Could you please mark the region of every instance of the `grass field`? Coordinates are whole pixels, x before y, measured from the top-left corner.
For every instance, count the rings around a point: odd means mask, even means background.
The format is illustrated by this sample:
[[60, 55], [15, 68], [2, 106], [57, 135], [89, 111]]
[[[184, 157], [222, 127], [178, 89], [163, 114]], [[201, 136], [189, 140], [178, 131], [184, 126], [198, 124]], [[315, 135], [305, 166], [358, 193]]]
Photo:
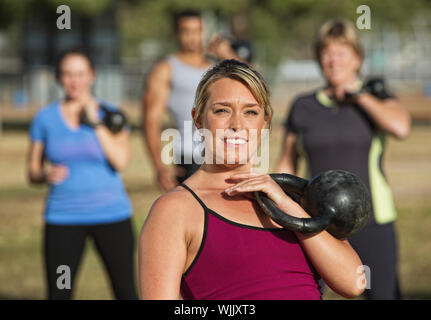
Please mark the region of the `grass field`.
[[[44, 273], [41, 247], [43, 218], [42, 214], [46, 187], [32, 187], [27, 184], [25, 174], [25, 164], [28, 141], [25, 132], [5, 132], [0, 139], [0, 299], [45, 299]], [[431, 126], [414, 127], [409, 138], [402, 142], [390, 139], [385, 161], [386, 172], [395, 196], [399, 219], [396, 226], [399, 233], [401, 287], [405, 297], [412, 299], [431, 299], [431, 244], [429, 237], [431, 226]], [[133, 150], [133, 158], [130, 166], [125, 170], [123, 177], [134, 207], [134, 227], [137, 236], [152, 203], [160, 193], [154, 186], [151, 168], [139, 135], [135, 132], [132, 136]], [[75, 299], [112, 299], [113, 297], [105, 271], [90, 241], [88, 241], [75, 287]], [[279, 153], [282, 132], [279, 125], [273, 128], [271, 143], [271, 165], [273, 166]], [[324, 299], [340, 299], [337, 295], [329, 291], [324, 294]]]

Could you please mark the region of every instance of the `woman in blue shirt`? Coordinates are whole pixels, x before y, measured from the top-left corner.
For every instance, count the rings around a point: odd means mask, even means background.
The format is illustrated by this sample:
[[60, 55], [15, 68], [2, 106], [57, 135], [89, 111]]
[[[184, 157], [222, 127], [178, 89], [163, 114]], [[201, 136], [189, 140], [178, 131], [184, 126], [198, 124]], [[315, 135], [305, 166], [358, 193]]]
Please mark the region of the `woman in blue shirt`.
[[[65, 97], [62, 101], [56, 101], [41, 109], [33, 119], [30, 129], [30, 138], [31, 142], [28, 161], [29, 180], [33, 183], [48, 183], [50, 187], [45, 207], [44, 250], [49, 299], [71, 299], [73, 287], [87, 236], [91, 236], [106, 266], [117, 299], [136, 299], [134, 268], [134, 239], [131, 220], [132, 207], [118, 172], [126, 167], [131, 157], [129, 131], [125, 128], [117, 133], [111, 132], [102, 122], [105, 111], [116, 108], [94, 98], [90, 91], [95, 79], [95, 72], [93, 63], [86, 52], [79, 50], [69, 50], [62, 54], [56, 66], [56, 76], [64, 91]], [[66, 266], [70, 268], [71, 286], [58, 285], [58, 281], [64, 267], [59, 266]], [[81, 123], [82, 114], [86, 114], [87, 118], [86, 124]], [[48, 167], [44, 165], [46, 159], [50, 163]]]

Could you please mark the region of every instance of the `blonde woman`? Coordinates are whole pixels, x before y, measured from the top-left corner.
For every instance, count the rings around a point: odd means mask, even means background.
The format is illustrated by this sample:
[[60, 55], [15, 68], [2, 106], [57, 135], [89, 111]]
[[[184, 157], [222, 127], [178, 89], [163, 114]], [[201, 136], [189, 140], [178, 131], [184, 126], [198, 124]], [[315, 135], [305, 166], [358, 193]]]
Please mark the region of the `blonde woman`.
[[410, 116], [391, 93], [385, 91], [385, 99], [378, 98], [364, 89], [359, 77], [359, 71], [365, 55], [354, 26], [343, 20], [331, 20], [323, 25], [319, 30], [315, 44], [315, 54], [326, 82], [326, 86], [313, 92], [302, 95], [294, 101], [285, 124], [285, 138], [283, 144], [283, 151], [276, 171], [295, 174], [299, 157], [304, 157], [308, 175], [312, 177], [323, 171], [334, 169], [342, 169], [357, 174], [368, 187], [371, 193], [373, 202], [373, 213], [367, 226], [349, 240], [365, 264], [370, 268], [371, 288], [365, 291], [366, 297], [372, 299], [400, 299], [400, 292], [397, 277], [397, 258], [396, 237], [393, 223], [396, 216], [392, 195], [381, 167], [381, 160], [384, 152], [386, 135], [390, 135], [400, 139], [407, 137], [410, 129]]
[[[192, 115], [197, 128], [211, 132], [213, 139], [205, 139], [205, 161], [198, 171], [174, 189], [156, 200], [142, 229], [139, 241], [139, 261], [140, 295], [141, 299], [178, 299], [181, 293], [182, 299], [321, 299], [318, 281], [321, 276], [335, 292], [345, 297], [356, 297], [364, 290], [359, 286], [357, 270], [363, 264], [347, 241], [337, 240], [325, 231], [316, 234], [306, 235], [292, 232], [282, 228], [263, 213], [250, 193], [254, 191], [263, 191], [284, 210], [298, 217], [310, 217], [307, 213], [282, 190], [268, 175], [252, 173], [251, 155], [260, 143], [262, 130], [270, 126], [272, 111], [267, 84], [261, 75], [250, 67], [235, 60], [224, 60], [206, 73], [198, 86]], [[246, 148], [252, 148], [252, 152], [243, 152]], [[224, 155], [220, 154], [214, 150], [223, 150]], [[222, 158], [235, 160], [221, 162]]]

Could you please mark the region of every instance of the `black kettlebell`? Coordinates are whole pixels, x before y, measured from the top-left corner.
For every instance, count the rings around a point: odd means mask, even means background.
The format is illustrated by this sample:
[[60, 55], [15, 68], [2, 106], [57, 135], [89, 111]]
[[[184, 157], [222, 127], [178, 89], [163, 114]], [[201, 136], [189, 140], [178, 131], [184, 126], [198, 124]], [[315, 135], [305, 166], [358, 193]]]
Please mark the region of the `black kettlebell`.
[[338, 239], [346, 239], [361, 229], [367, 222], [371, 213], [371, 199], [368, 190], [361, 180], [355, 175], [349, 172], [342, 170], [331, 170], [320, 174], [309, 180], [304, 179], [290, 174], [269, 174], [280, 186], [287, 193], [291, 193], [299, 195], [300, 199], [300, 204], [312, 218], [300, 218], [291, 216], [283, 211], [270, 199], [263, 192], [255, 192], [255, 197], [265, 213], [271, 217], [275, 222], [288, 229], [294, 231], [298, 231], [302, 233], [316, 233], [326, 229], [332, 235]]
[[105, 125], [111, 132], [116, 133], [120, 132], [124, 127], [126, 125], [127, 121], [125, 114], [119, 110], [111, 110], [106, 107], [107, 106], [101, 105], [100, 107], [105, 113], [105, 117], [104, 115], [103, 121]]
[[383, 100], [391, 97], [391, 95], [387, 89], [386, 86], [384, 79], [379, 77], [374, 77], [369, 79], [368, 79], [364, 86], [363, 87], [363, 91], [367, 92], [376, 97], [379, 99]]
[[99, 106], [103, 113], [102, 119], [100, 123], [92, 123], [88, 118], [84, 108], [80, 115], [80, 120], [81, 124], [84, 124], [93, 128], [99, 124], [105, 125], [111, 132], [115, 134], [119, 132], [124, 128], [127, 123], [127, 119], [124, 113], [119, 110], [111, 110], [105, 105], [102, 104]]
[[362, 93], [368, 93], [381, 100], [384, 100], [392, 97], [391, 93], [389, 91], [383, 78], [379, 77], [371, 77], [373, 78], [369, 78], [359, 90], [355, 92], [346, 93], [344, 97], [348, 100], [355, 98], [358, 95]]

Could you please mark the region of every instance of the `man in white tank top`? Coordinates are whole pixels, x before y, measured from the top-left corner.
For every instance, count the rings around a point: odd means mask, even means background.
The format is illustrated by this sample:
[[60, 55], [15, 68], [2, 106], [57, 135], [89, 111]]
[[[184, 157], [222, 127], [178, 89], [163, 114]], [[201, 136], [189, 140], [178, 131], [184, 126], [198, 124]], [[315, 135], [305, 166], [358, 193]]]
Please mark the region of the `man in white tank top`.
[[[174, 20], [175, 32], [178, 41], [179, 49], [175, 54], [171, 55], [166, 59], [156, 64], [147, 78], [145, 91], [143, 97], [143, 128], [144, 138], [153, 164], [156, 171], [158, 185], [163, 191], [167, 191], [175, 187], [178, 183], [184, 181], [200, 167], [193, 160], [193, 148], [196, 144], [192, 140], [192, 118], [191, 113], [193, 106], [196, 89], [201, 78], [205, 72], [213, 64], [204, 57], [203, 42], [203, 25], [200, 13], [195, 11], [187, 10], [176, 15]], [[174, 166], [166, 165], [161, 159], [161, 125], [166, 109], [172, 114], [175, 124], [181, 135], [180, 141], [174, 145], [174, 149], [177, 154], [181, 154], [181, 164]], [[233, 48], [230, 52], [223, 49], [223, 56], [217, 57], [221, 59], [237, 58]]]

